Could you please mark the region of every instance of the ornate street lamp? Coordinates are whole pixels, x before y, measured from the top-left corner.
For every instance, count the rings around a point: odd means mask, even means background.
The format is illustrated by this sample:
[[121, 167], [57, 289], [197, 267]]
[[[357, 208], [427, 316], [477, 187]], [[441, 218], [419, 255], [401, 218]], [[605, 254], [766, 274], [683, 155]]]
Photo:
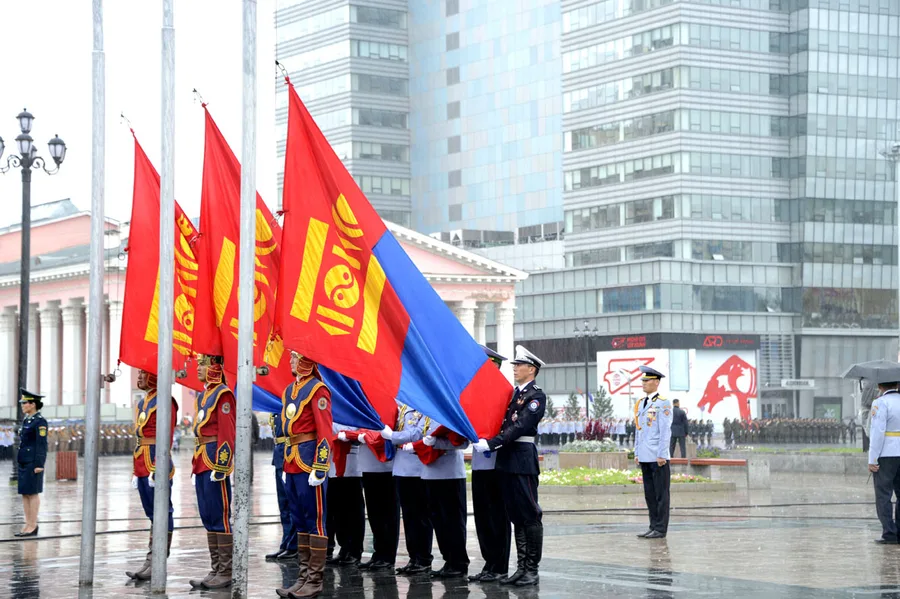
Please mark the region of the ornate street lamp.
[[[18, 326], [18, 359], [17, 388], [25, 388], [27, 384], [28, 333], [30, 302], [30, 258], [31, 200], [31, 178], [32, 170], [40, 169], [50, 175], [57, 174], [66, 154], [66, 144], [56, 135], [49, 143], [49, 153], [56, 167], [51, 170], [47, 168], [45, 159], [37, 155], [37, 149], [30, 134], [35, 117], [24, 108], [17, 118], [21, 133], [15, 139], [19, 155], [12, 154], [7, 157], [7, 167], [0, 167], [0, 173], [5, 173], [14, 168], [21, 168], [22, 182], [21, 253], [20, 280], [20, 298]], [[17, 420], [21, 422], [23, 415], [21, 405], [16, 400]], [[11, 479], [17, 479], [16, 460], [13, 460]], [[4, 140], [0, 137], [0, 158], [2, 158], [5, 148]], [[18, 428], [16, 428], [15, 448], [19, 450]]]

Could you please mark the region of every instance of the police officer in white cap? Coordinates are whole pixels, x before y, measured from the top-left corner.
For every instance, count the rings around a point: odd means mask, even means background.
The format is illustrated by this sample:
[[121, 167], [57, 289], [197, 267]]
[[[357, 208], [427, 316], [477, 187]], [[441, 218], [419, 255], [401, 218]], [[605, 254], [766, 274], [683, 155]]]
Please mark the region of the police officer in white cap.
[[664, 374], [648, 366], [641, 366], [643, 391], [647, 394], [634, 406], [635, 424], [635, 462], [641, 467], [645, 499], [649, 510], [650, 527], [648, 531], [637, 536], [641, 538], [654, 539], [666, 537], [669, 517], [670, 467], [669, 443], [671, 437], [672, 409], [671, 402], [658, 394], [658, 387]]
[[497, 451], [496, 470], [501, 473], [502, 494], [509, 518], [515, 526], [515, 537], [517, 552], [517, 571], [511, 576], [501, 580], [501, 584], [510, 584], [518, 586], [531, 586], [539, 583], [538, 568], [542, 553], [543, 530], [542, 523], [542, 511], [538, 503], [538, 485], [539, 467], [537, 450], [534, 443], [538, 425], [544, 414], [546, 405], [546, 396], [534, 380], [544, 362], [523, 347], [517, 345], [515, 358], [512, 362], [516, 386], [499, 434], [490, 440], [481, 439], [474, 447], [474, 451], [483, 452]]

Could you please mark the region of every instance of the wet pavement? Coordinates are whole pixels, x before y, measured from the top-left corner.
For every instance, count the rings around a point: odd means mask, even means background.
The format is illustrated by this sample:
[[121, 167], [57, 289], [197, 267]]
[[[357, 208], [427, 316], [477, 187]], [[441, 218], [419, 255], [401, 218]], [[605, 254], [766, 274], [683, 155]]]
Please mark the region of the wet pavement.
[[[522, 589], [376, 574], [362, 574], [355, 569], [328, 570], [324, 597], [397, 599], [482, 598], [496, 599], [617, 597], [664, 598], [712, 597], [791, 598], [900, 597], [900, 547], [873, 544], [881, 530], [874, 513], [872, 483], [862, 474], [857, 477], [773, 473], [771, 490], [692, 493], [680, 489], [673, 493], [671, 522], [668, 539], [648, 541], [634, 535], [647, 529], [641, 495], [544, 496], [545, 542], [539, 589]], [[80, 593], [77, 587], [80, 539], [81, 483], [47, 481], [42, 499], [39, 538], [25, 541], [11, 538], [22, 524], [21, 502], [13, 486], [0, 491], [0, 597], [32, 598], [43, 597], [152, 597], [148, 583], [133, 583], [124, 574], [124, 570], [142, 564], [149, 530], [137, 493], [130, 487], [131, 467], [128, 457], [101, 457], [95, 586]], [[168, 597], [229, 597], [231, 593], [191, 591], [187, 580], [208, 571], [208, 555], [189, 480], [189, 452], [183, 451], [174, 458], [178, 468], [173, 493], [177, 528], [168, 565]], [[249, 597], [275, 597], [274, 589], [294, 580], [297, 566], [265, 562], [263, 555], [274, 549], [280, 538], [272, 469], [267, 453], [256, 453]], [[471, 517], [468, 538], [471, 574], [482, 567]], [[398, 565], [406, 562], [402, 538]], [[0, 475], [5, 477], [9, 462], [0, 462]]]

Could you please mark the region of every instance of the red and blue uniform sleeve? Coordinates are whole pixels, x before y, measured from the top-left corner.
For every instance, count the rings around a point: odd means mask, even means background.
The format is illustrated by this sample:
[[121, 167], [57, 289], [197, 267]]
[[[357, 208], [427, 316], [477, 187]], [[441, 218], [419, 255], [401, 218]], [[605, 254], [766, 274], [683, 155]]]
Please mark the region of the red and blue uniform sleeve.
[[313, 395], [309, 404], [312, 409], [314, 415], [316, 438], [316, 451], [314, 460], [311, 467], [317, 478], [323, 478], [327, 476], [332, 461], [332, 444], [334, 440], [332, 410], [330, 393], [326, 386], [321, 386]]
[[234, 451], [236, 432], [236, 409], [235, 398], [231, 390], [224, 390], [218, 400], [216, 408], [217, 416], [217, 443], [214, 470], [219, 473], [229, 474], [233, 471], [234, 461]]

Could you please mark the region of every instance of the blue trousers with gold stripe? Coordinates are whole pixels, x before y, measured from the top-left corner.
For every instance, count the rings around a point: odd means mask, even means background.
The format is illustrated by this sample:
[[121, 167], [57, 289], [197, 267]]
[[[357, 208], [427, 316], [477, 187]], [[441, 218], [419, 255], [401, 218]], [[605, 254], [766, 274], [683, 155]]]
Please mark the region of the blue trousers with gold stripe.
[[[297, 474], [287, 473], [285, 487], [289, 500], [292, 520], [298, 532], [321, 536], [327, 536], [326, 525], [326, 487], [328, 483], [327, 478], [320, 486], [312, 487], [308, 484], [309, 474], [302, 472]], [[311, 441], [300, 444], [300, 455], [302, 463], [307, 465], [312, 464], [315, 456], [315, 441]]]
[[[139, 494], [145, 514], [152, 523], [154, 515], [154, 487], [150, 487], [149, 482], [149, 477], [139, 477], [137, 480]], [[173, 515], [174, 511], [172, 501], [170, 496], [168, 515], [168, 529], [171, 533], [174, 528]]]
[[197, 495], [200, 518], [206, 530], [210, 532], [231, 533], [231, 501], [232, 495], [230, 478], [226, 477], [224, 481], [214, 482], [210, 480], [210, 472], [203, 472], [195, 476], [195, 487]]

